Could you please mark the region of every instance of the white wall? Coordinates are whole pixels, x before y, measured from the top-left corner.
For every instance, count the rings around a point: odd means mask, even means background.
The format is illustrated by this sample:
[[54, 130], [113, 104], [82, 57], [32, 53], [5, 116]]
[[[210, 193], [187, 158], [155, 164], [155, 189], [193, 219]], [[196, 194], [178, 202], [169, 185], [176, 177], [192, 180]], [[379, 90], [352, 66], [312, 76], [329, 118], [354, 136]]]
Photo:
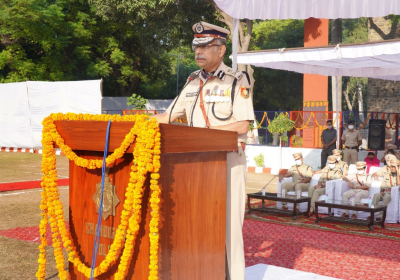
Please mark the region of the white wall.
[[[127, 105], [127, 97], [103, 97], [103, 110], [130, 110], [134, 109], [132, 105]], [[166, 110], [173, 100], [173, 99], [162, 100], [156, 99], [149, 99], [147, 104], [145, 105], [147, 110]]]
[[[314, 169], [312, 170], [318, 170], [318, 168], [321, 164], [321, 153], [322, 149], [298, 148], [282, 147], [282, 169], [289, 169], [294, 163], [295, 165], [292, 154], [300, 152], [303, 154], [304, 162], [309, 165]], [[279, 147], [264, 146], [252, 145], [246, 145], [245, 155], [246, 153], [247, 166], [256, 166], [254, 161], [254, 157], [259, 155], [260, 153], [264, 153], [264, 166], [269, 168], [273, 168], [275, 172], [279, 167], [279, 151], [280, 151]], [[360, 151], [358, 157], [359, 155], [359, 161], [363, 161], [367, 155], [368, 151]], [[383, 157], [384, 151], [378, 151], [378, 158], [380, 159]]]

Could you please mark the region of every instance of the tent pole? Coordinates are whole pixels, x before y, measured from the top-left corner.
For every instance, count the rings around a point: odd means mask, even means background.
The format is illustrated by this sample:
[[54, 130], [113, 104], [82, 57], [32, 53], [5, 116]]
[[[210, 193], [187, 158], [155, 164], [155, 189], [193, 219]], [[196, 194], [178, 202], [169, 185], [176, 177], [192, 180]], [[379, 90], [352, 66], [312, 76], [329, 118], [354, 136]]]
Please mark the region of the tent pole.
[[340, 138], [339, 140], [340, 130], [340, 126], [339, 109], [338, 111], [339, 106], [338, 101], [339, 103], [338, 92], [338, 76], [335, 76], [336, 88], [336, 110], [337, 128], [337, 135], [336, 148], [339, 149], [339, 144]]
[[232, 68], [233, 70], [237, 70], [237, 59], [238, 41], [238, 35], [239, 19], [234, 18], [233, 21], [233, 25], [232, 44]]

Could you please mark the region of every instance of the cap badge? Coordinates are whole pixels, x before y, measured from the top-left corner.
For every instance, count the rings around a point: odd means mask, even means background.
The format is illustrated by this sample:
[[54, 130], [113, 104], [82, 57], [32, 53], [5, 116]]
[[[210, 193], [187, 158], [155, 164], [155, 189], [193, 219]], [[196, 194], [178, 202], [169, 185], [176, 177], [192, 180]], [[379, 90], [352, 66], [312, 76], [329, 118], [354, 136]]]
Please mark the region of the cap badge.
[[196, 24], [195, 31], [196, 29], [196, 33], [202, 33], [204, 31], [204, 27], [203, 26], [201, 23], [202, 22], [199, 22]]

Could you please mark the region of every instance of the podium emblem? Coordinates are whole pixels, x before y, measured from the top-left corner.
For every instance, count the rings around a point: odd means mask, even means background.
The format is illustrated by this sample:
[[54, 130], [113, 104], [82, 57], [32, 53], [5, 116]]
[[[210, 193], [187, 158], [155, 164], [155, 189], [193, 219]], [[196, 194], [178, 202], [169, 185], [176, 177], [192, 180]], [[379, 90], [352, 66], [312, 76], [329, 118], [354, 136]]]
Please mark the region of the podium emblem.
[[[109, 178], [108, 176], [108, 172], [106, 172], [104, 182], [103, 206], [103, 210], [102, 217], [105, 221], [110, 215], [115, 216], [116, 216], [116, 207], [120, 202], [120, 201], [116, 193], [116, 186], [111, 183]], [[96, 213], [99, 213], [100, 202], [101, 198], [101, 182], [100, 182], [96, 184], [96, 191], [92, 198], [96, 206]]]

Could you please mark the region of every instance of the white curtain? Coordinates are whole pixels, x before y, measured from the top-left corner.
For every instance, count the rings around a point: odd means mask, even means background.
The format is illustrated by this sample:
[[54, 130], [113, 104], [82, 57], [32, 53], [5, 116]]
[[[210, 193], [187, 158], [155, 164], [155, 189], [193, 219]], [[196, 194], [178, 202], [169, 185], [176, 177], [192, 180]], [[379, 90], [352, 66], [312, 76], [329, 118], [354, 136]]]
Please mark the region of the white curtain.
[[32, 138], [27, 90], [27, 86], [25, 82], [17, 83], [0, 84], [0, 147], [9, 147], [30, 148], [33, 146], [32, 142]]
[[60, 82], [37, 82], [31, 81], [20, 83], [0, 84], [0, 147], [33, 148], [41, 148], [42, 120], [51, 113], [68, 113], [66, 112], [78, 113], [101, 114], [101, 102], [102, 98], [101, 89], [101, 80], [92, 80], [90, 81]]

